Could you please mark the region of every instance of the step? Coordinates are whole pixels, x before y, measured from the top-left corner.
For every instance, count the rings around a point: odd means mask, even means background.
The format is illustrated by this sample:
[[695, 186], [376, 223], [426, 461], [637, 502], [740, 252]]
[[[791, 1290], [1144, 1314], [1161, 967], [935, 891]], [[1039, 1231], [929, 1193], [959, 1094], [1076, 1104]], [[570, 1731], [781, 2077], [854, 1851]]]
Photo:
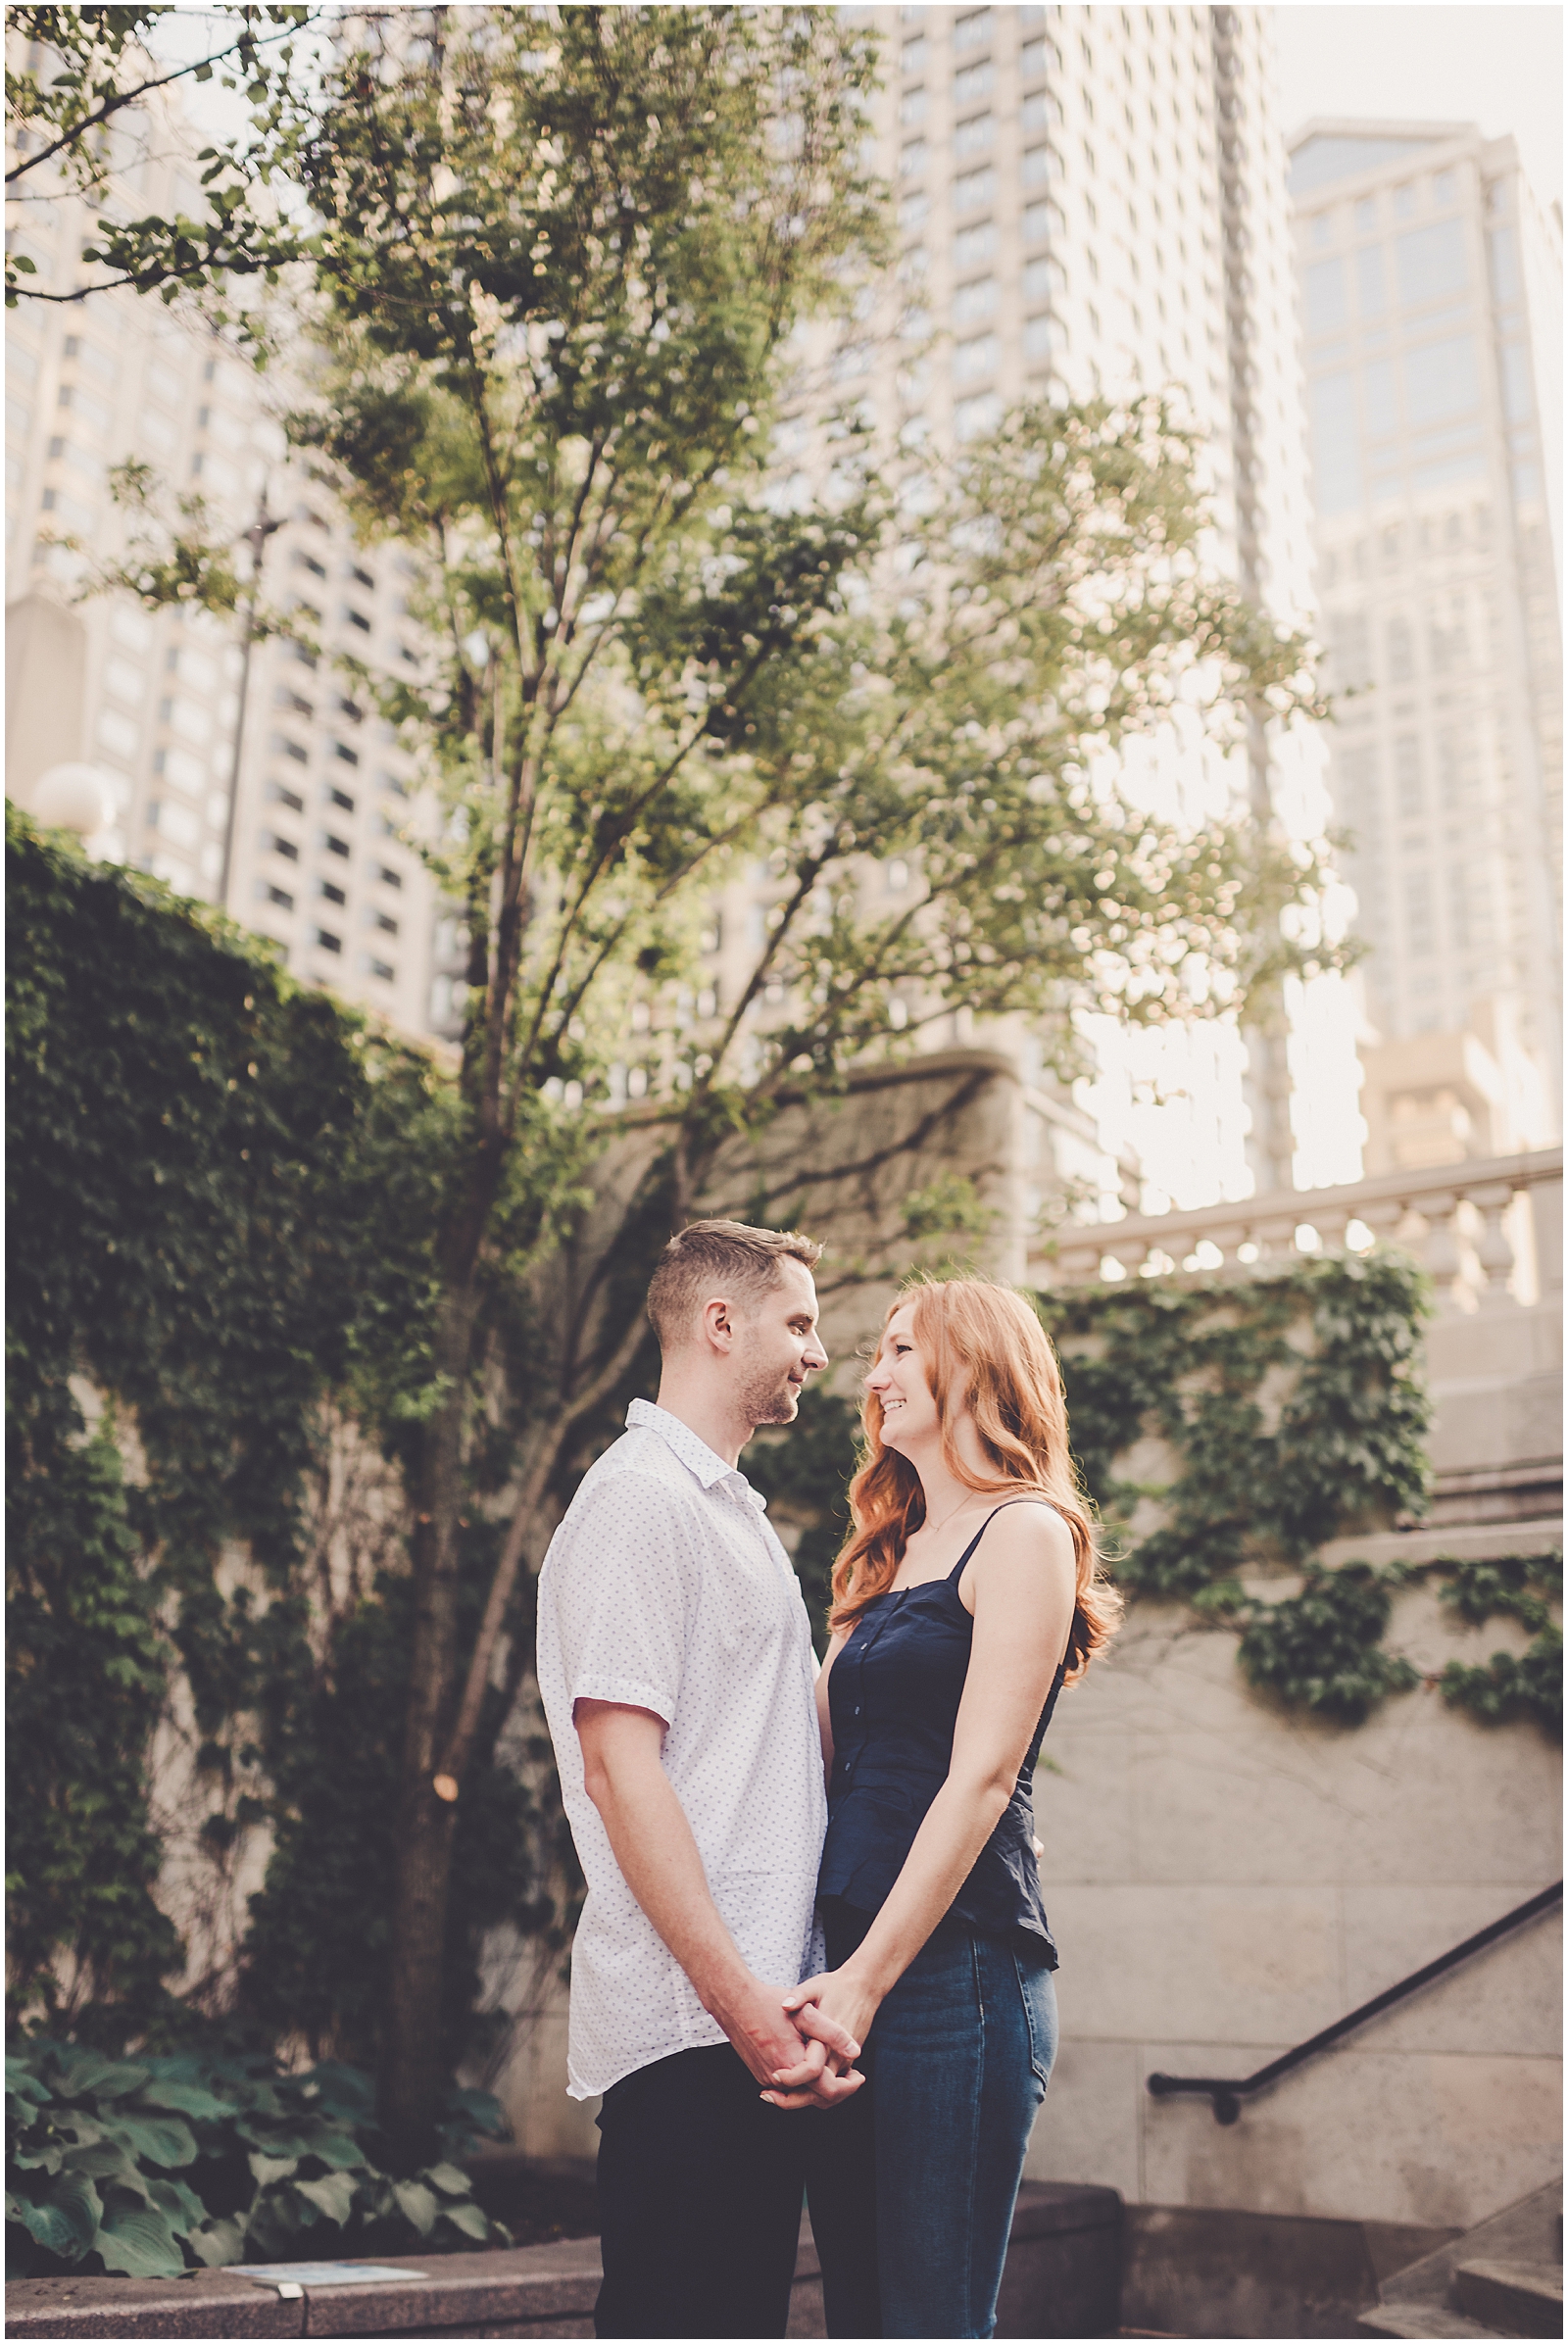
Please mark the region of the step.
[[1453, 2292], [1460, 2310], [1501, 2333], [1522, 2337], [1563, 2337], [1563, 2273], [1561, 2265], [1479, 2258], [1460, 2262], [1454, 2273]]
[[1356, 2330], [1362, 2335], [1406, 2338], [1486, 2338], [1498, 2332], [1440, 2304], [1416, 2303], [1379, 2305], [1357, 2316]]

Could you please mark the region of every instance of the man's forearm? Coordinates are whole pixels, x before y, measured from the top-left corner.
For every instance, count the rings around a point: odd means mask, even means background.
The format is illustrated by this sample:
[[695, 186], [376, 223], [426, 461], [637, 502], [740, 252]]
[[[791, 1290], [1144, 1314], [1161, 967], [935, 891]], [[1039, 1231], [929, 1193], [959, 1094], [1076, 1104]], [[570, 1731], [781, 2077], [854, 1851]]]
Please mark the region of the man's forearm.
[[622, 1759], [596, 1780], [593, 1797], [618, 1867], [639, 1905], [709, 2009], [749, 1974], [713, 1901], [690, 1824], [660, 1763]]

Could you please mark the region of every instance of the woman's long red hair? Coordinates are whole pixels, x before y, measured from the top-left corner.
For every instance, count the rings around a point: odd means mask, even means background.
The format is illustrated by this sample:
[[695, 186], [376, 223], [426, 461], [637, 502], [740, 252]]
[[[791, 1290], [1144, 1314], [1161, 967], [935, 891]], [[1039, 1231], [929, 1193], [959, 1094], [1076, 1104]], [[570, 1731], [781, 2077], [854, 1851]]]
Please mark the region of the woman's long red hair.
[[[1062, 1381], [1051, 1342], [1025, 1299], [1009, 1288], [978, 1278], [915, 1284], [889, 1309], [888, 1320], [912, 1303], [914, 1333], [939, 1415], [945, 1465], [966, 1487], [1004, 1498], [1032, 1490], [1050, 1501], [1068, 1526], [1076, 1551], [1077, 1592], [1067, 1654], [1069, 1683], [1076, 1681], [1116, 1631], [1123, 1611], [1121, 1596], [1100, 1572], [1092, 1525], [1071, 1465]], [[897, 1450], [882, 1445], [882, 1406], [877, 1394], [867, 1390], [862, 1404], [862, 1462], [850, 1487], [852, 1532], [834, 1566], [831, 1628], [839, 1633], [853, 1626], [868, 1602], [891, 1586], [910, 1536], [925, 1522], [924, 1494], [916, 1471]], [[953, 1418], [967, 1403], [992, 1471], [978, 1476], [959, 1460]]]

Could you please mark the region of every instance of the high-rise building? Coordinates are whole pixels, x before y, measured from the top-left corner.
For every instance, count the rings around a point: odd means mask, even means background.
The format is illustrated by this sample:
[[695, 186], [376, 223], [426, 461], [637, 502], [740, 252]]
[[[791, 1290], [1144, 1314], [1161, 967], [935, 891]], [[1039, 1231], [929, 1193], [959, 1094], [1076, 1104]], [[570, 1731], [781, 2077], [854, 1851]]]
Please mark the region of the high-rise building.
[[1358, 899], [1368, 1011], [1381, 1043], [1367, 1051], [1371, 1170], [1544, 1146], [1559, 1134], [1560, 964], [1555, 878], [1561, 842], [1561, 226], [1535, 199], [1512, 138], [1486, 139], [1473, 123], [1314, 121], [1293, 140], [1291, 174], [1310, 394], [1319, 583], [1339, 708], [1330, 773], [1340, 821], [1355, 836], [1348, 869]]
[[[847, 10], [880, 34], [883, 80], [869, 126], [875, 165], [894, 185], [899, 251], [887, 282], [863, 295], [858, 319], [808, 366], [780, 436], [783, 464], [821, 475], [823, 418], [856, 399], [910, 496], [931, 457], [987, 429], [1018, 399], [1163, 391], [1201, 437], [1210, 562], [1280, 622], [1312, 628], [1312, 549], [1284, 145], [1277, 121], [1270, 11], [1252, 8], [932, 5]], [[1099, 1073], [1055, 1099], [1041, 1185], [1098, 1183], [1110, 1209], [1129, 1153], [1142, 1161], [1148, 1200], [1203, 1201], [1277, 1187], [1351, 1179], [1360, 1171], [1354, 997], [1338, 978], [1291, 985], [1269, 1027], [1241, 1035], [1221, 1022], [1175, 1034], [1094, 1030]], [[1280, 819], [1295, 836], [1318, 835], [1329, 823], [1324, 746], [1309, 730], [1269, 728], [1227, 758], [1166, 738], [1140, 745], [1125, 760], [1129, 784], [1166, 807], [1178, 801]]]
[[[295, 975], [326, 985], [410, 1034], [450, 1032], [455, 937], [414, 840], [429, 815], [408, 757], [336, 658], [349, 653], [374, 671], [397, 674], [418, 659], [418, 633], [405, 606], [410, 564], [397, 546], [358, 546], [323, 477], [287, 449], [276, 417], [292, 387], [257, 370], [187, 313], [122, 290], [69, 305], [23, 300], [7, 318], [7, 789], [25, 807], [46, 770], [73, 762], [98, 768], [108, 803], [93, 851], [154, 873], [183, 895], [224, 903], [233, 918], [277, 942]], [[172, 520], [179, 497], [201, 497], [208, 530], [233, 544], [242, 578], [262, 543], [261, 605], [294, 614], [317, 648], [271, 633], [243, 651], [243, 625], [176, 607], [149, 611], [128, 592], [81, 595], [90, 570], [124, 554], [136, 521], [110, 494], [112, 466], [144, 464], [157, 481], [153, 509]], [[197, 214], [203, 202], [172, 117], [155, 139], [139, 109], [117, 119], [110, 203]], [[96, 212], [57, 182], [28, 198], [14, 235], [48, 291], [70, 289]], [[265, 498], [271, 524], [250, 546]]]

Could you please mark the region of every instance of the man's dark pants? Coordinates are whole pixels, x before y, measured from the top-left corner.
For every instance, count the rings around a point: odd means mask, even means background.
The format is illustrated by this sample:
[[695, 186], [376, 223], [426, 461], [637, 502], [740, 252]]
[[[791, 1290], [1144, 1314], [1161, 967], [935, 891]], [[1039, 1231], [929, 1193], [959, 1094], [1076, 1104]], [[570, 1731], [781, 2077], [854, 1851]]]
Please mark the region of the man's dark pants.
[[632, 2073], [604, 2095], [598, 2167], [604, 2279], [594, 2321], [599, 2338], [777, 2337], [786, 2334], [803, 2199], [809, 2188], [813, 2231], [823, 2269], [827, 2333], [840, 2338], [880, 2335], [875, 2270], [872, 2142], [864, 2090], [832, 2111], [783, 2112], [761, 2102], [760, 2085], [728, 2044], [684, 2051]]

